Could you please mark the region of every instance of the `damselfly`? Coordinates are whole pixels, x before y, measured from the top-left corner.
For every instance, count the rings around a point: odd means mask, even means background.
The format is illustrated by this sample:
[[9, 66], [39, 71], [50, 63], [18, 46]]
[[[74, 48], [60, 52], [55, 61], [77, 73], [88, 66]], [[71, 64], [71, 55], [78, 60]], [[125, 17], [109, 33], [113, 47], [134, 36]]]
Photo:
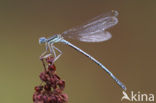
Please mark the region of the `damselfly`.
[[[68, 45], [76, 50], [80, 52], [86, 56], [97, 64], [103, 69], [115, 80], [117, 84], [125, 90], [126, 90], [126, 88], [109, 70], [102, 64], [97, 60], [90, 55], [68, 41], [63, 38], [69, 37], [67, 38], [70, 38], [75, 39], [84, 42], [102, 42], [108, 40], [112, 37], [110, 32], [106, 31], [108, 29], [112, 27], [118, 23], [118, 19], [117, 18], [118, 12], [113, 10], [105, 14], [103, 14], [94, 18], [88, 22], [78, 27], [73, 28], [63, 32], [64, 33], [58, 34], [56, 34], [49, 38], [41, 37], [39, 40], [40, 45], [42, 43], [44, 43], [45, 44], [46, 50], [45, 52], [41, 54], [41, 58], [45, 58], [51, 55], [54, 55], [54, 61], [55, 61], [61, 56], [62, 52], [62, 51], [55, 47], [54, 44], [58, 42], [61, 42]], [[57, 55], [56, 54], [56, 50], [61, 54]], [[47, 54], [48, 50], [51, 53]]]

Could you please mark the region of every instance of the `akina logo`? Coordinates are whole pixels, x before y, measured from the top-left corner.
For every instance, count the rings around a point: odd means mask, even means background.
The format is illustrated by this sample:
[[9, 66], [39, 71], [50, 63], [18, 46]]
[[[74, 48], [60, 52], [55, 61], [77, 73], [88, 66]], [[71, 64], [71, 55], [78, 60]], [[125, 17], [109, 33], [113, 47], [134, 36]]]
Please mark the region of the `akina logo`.
[[139, 91], [137, 92], [131, 91], [131, 93], [132, 94], [128, 95], [127, 94], [124, 90], [123, 92], [123, 98], [122, 96], [121, 101], [126, 100], [134, 102], [133, 101], [137, 102], [135, 101], [142, 102], [147, 102], [145, 101], [149, 102], [153, 102], [154, 100], [154, 96], [156, 96], [152, 93], [146, 94], [147, 93], [142, 93]]

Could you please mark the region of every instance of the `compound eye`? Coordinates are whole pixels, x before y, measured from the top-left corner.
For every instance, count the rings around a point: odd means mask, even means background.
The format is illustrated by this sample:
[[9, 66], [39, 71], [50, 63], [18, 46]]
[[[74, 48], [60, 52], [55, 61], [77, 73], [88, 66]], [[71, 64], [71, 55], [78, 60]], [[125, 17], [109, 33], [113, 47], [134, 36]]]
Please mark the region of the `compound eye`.
[[41, 37], [40, 39], [39, 37], [39, 44], [41, 44], [46, 42], [46, 38], [45, 37]]

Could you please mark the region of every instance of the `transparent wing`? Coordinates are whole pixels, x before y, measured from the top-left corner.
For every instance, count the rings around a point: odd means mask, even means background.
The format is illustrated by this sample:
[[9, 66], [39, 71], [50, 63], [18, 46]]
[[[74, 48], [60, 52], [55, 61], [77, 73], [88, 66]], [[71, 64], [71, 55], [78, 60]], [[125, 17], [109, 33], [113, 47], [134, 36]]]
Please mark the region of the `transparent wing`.
[[105, 31], [101, 31], [97, 32], [92, 35], [85, 35], [79, 38], [80, 41], [85, 42], [102, 42], [110, 39], [112, 36], [109, 32]]
[[107, 31], [106, 30], [110, 28], [111, 27], [112, 27], [118, 23], [118, 19], [117, 18], [118, 12], [113, 10], [109, 12], [101, 15], [94, 18], [88, 22], [78, 27], [72, 28], [68, 30], [63, 32], [62, 35], [64, 37], [66, 37], [79, 40], [85, 42], [100, 42], [105, 41], [111, 38], [111, 34]]

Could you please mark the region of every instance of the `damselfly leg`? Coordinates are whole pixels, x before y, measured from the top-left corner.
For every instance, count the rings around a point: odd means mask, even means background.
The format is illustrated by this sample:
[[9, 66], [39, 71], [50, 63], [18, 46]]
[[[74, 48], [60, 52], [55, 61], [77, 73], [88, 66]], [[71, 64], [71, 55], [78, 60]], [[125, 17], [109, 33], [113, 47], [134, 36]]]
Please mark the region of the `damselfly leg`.
[[[40, 59], [42, 59], [46, 58], [52, 54], [50, 54], [48, 52], [48, 48], [49, 50], [48, 43], [45, 43], [45, 48], [46, 50], [40, 55]], [[47, 53], [48, 53], [48, 54], [47, 55]]]
[[[60, 59], [58, 58], [62, 55], [62, 51], [57, 48], [52, 44], [51, 43], [51, 48], [53, 52], [54, 56], [54, 62], [58, 59]], [[56, 53], [57, 50], [59, 53], [57, 56]], [[55, 51], [55, 50], [56, 50], [56, 51]]]

